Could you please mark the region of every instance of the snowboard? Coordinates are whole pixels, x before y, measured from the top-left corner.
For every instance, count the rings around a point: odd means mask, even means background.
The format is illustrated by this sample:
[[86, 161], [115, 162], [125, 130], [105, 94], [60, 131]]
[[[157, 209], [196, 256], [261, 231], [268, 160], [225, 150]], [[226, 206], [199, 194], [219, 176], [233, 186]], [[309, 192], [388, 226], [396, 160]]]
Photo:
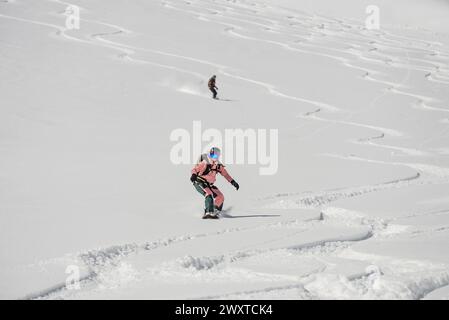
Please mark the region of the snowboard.
[[203, 219], [219, 219], [219, 217], [218, 213], [206, 213], [208, 214], [204, 214], [202, 218]]
[[213, 100], [219, 101], [223, 101], [227, 102], [236, 101], [231, 99], [226, 99], [220, 98], [216, 97], [218, 98], [213, 98]]
[[205, 219], [219, 219], [223, 217], [227, 217], [227, 212], [231, 210], [232, 208], [232, 206], [227, 208], [220, 211], [216, 211], [213, 213], [204, 214], [202, 218]]

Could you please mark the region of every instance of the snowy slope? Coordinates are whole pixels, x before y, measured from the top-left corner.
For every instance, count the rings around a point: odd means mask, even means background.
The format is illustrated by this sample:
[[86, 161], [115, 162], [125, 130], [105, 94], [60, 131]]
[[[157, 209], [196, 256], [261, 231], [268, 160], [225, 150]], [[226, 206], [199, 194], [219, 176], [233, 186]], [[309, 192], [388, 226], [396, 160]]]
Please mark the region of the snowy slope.
[[[197, 0], [70, 0], [10, 0], [0, 2], [0, 297], [56, 299], [146, 298], [381, 299], [449, 298], [449, 42], [447, 17], [449, 6], [445, 1], [415, 1], [380, 2], [381, 30], [365, 29], [365, 5], [349, 0], [338, 6], [331, 1]], [[201, 121], [203, 128], [279, 129], [279, 169], [276, 175], [260, 176], [258, 165], [228, 165], [229, 172], [242, 186], [237, 192], [220, 177], [217, 183], [225, 194], [227, 211], [222, 220], [202, 220], [202, 199], [189, 183], [191, 165], [174, 165], [169, 157], [173, 144], [168, 138], [177, 127], [192, 130], [193, 121]], [[81, 7], [80, 30], [66, 29], [64, 11], [71, 4]], [[67, 266], [79, 266], [82, 278], [80, 290], [65, 289]], [[207, 78], [216, 73], [221, 101], [213, 101], [207, 89]]]

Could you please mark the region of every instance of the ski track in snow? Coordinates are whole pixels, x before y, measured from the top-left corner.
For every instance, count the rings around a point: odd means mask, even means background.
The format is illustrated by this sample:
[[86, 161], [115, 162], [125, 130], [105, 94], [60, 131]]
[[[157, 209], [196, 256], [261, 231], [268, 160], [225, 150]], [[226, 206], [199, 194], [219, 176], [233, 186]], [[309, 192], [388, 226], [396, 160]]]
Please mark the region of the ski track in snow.
[[[423, 71], [426, 78], [430, 80], [428, 75], [434, 73], [440, 74], [442, 69], [448, 70], [447, 64], [436, 63], [431, 60], [419, 60], [411, 58], [407, 52], [415, 50], [425, 50], [429, 56], [442, 55], [438, 50], [429, 48], [442, 45], [438, 43], [422, 41], [423, 40], [397, 36], [387, 32], [378, 32], [380, 38], [375, 42], [369, 41], [370, 45], [374, 43], [385, 48], [403, 51], [406, 55], [406, 61], [398, 61], [397, 57], [380, 54], [377, 47], [367, 51], [387, 58], [367, 57], [361, 49], [357, 50], [358, 44], [350, 44], [350, 49], [342, 50], [326, 47], [324, 49], [352, 56], [352, 59], [341, 56], [318, 52], [316, 49], [323, 49], [321, 46], [308, 42], [301, 48], [293, 47], [288, 43], [252, 37], [238, 33], [234, 30], [245, 30], [240, 26], [217, 21], [216, 17], [210, 22], [226, 25], [225, 31], [234, 36], [247, 40], [263, 42], [289, 50], [307, 54], [317, 55], [336, 60], [350, 68], [362, 71], [366, 80], [384, 84], [388, 92], [412, 97], [418, 99], [423, 110], [448, 112], [449, 109], [428, 106], [434, 99], [420, 96], [396, 89], [403, 87], [403, 82], [408, 78], [410, 70]], [[226, 71], [220, 70], [223, 75], [255, 84], [264, 87], [270, 93], [285, 98], [307, 103], [317, 107], [317, 113], [323, 109], [333, 112], [340, 110], [340, 108], [321, 102], [289, 95], [277, 91], [273, 85], [244, 77], [230, 74]], [[356, 60], [363, 60], [406, 70], [407, 74], [401, 82], [392, 82], [374, 78], [376, 76], [383, 76], [381, 72], [354, 65]], [[376, 130], [394, 136], [401, 136], [404, 134], [394, 129], [383, 128], [376, 126], [341, 120], [331, 120], [314, 115], [308, 119], [328, 122], [332, 124], [342, 124], [363, 127]], [[366, 46], [366, 35], [373, 35], [359, 26], [346, 23], [350, 28], [343, 38], [346, 41], [354, 36], [354, 31], [359, 30], [360, 34], [355, 33]], [[189, 9], [177, 8], [175, 3], [165, 2], [168, 8], [180, 11], [206, 19], [204, 14]], [[405, 46], [398, 38], [426, 45], [424, 49]], [[431, 65], [431, 68], [416, 66], [410, 63], [412, 61], [420, 61]], [[324, 130], [330, 126], [319, 129], [302, 137], [306, 139]], [[270, 26], [265, 24], [264, 28], [270, 28], [274, 25], [280, 26], [279, 22], [269, 19]], [[418, 150], [408, 150], [409, 153], [425, 155], [429, 153]], [[189, 2], [188, 8], [205, 9], [200, 6], [194, 6]], [[325, 21], [335, 23], [335, 19], [321, 18]], [[226, 7], [221, 16], [225, 13], [233, 12]], [[304, 46], [312, 48], [316, 50], [305, 50]], [[322, 30], [318, 29], [318, 35], [322, 34]], [[314, 112], [306, 112], [307, 117]], [[385, 146], [385, 148], [396, 148], [393, 146]], [[311, 39], [317, 35], [312, 33]], [[377, 147], [384, 147], [378, 143]], [[408, 151], [402, 147], [401, 151]], [[341, 20], [336, 23], [342, 24]], [[260, 22], [255, 25], [260, 26]]]
[[[2, 17], [30, 23], [38, 24], [57, 29], [59, 34], [68, 39], [82, 43], [101, 46], [117, 50], [121, 52], [118, 57], [127, 61], [146, 64], [156, 67], [164, 68], [183, 73], [187, 73], [198, 78], [201, 84], [201, 79], [205, 79], [207, 75], [200, 74], [186, 69], [142, 59], [136, 59], [131, 57], [136, 51], [149, 52], [171, 57], [213, 66], [219, 69], [220, 73], [226, 76], [264, 87], [271, 94], [284, 98], [306, 103], [332, 112], [340, 110], [338, 107], [322, 102], [300, 97], [289, 95], [278, 91], [274, 85], [231, 73], [227, 70], [231, 68], [199, 59], [150, 49], [134, 47], [102, 38], [105, 36], [124, 34], [132, 32], [122, 27], [108, 23], [92, 20], [82, 19], [80, 20], [89, 23], [96, 23], [107, 27], [116, 29], [116, 31], [89, 35], [91, 38], [98, 41], [93, 41], [81, 39], [67, 35], [66, 29], [56, 25], [25, 19], [0, 15]], [[320, 53], [316, 50], [309, 51], [302, 48], [294, 48], [289, 44], [263, 39], [259, 39], [247, 36], [240, 35], [238, 36], [248, 40], [267, 42], [266, 43], [278, 45], [285, 49], [303, 53], [322, 56], [328, 58], [338, 60], [348, 67], [358, 70], [362, 70], [365, 75], [365, 79], [383, 83], [391, 87], [392, 83], [373, 78], [370, 74], [379, 74], [379, 72], [361, 67], [355, 66], [351, 64], [354, 59], [345, 58], [340, 56]], [[337, 52], [349, 54], [357, 59], [374, 61], [376, 63], [385, 63], [385, 61], [373, 58], [366, 58], [361, 50], [357, 51], [353, 45], [349, 51], [330, 49]], [[175, 3], [163, 2], [163, 5], [167, 8], [180, 11], [200, 17], [204, 18], [205, 14], [190, 10], [177, 8]], [[228, 27], [225, 30], [229, 32], [235, 29], [243, 29], [242, 27], [225, 23], [221, 21], [213, 21], [213, 23], [224, 24]], [[394, 93], [407, 95], [413, 95], [408, 93], [389, 88]], [[408, 70], [414, 66], [403, 62], [403, 68]], [[440, 108], [428, 107], [427, 110], [446, 111], [445, 109]], [[350, 36], [356, 30], [361, 28], [357, 26], [352, 26]], [[50, 0], [50, 1], [66, 5], [70, 5], [70, 3]], [[307, 45], [315, 49], [321, 47], [308, 43]], [[428, 73], [432, 73], [432, 69], [426, 69], [418, 68]], [[181, 89], [177, 91], [191, 94], [190, 90], [184, 90]], [[269, 20], [272, 24], [279, 25], [279, 21]], [[325, 121], [323, 118], [314, 117], [313, 119]], [[438, 55], [437, 51], [431, 51], [431, 54]], [[394, 130], [389, 129], [395, 135], [399, 134]], [[436, 66], [436, 70], [441, 72], [440, 66]], [[390, 42], [394, 40], [382, 36]], [[370, 127], [363, 124], [357, 124], [361, 126]], [[205, 9], [201, 7], [196, 7], [199, 9]], [[318, 34], [323, 33], [320, 30]], [[193, 7], [190, 2], [189, 6]], [[397, 82], [395, 85], [400, 86]], [[247, 21], [244, 23], [252, 23]], [[446, 65], [443, 66], [448, 69]]]
[[[351, 243], [347, 241], [325, 241], [300, 247], [297, 255], [306, 255], [310, 254], [314, 257], [323, 256], [320, 260], [325, 262], [325, 266], [292, 280], [293, 284], [281, 286], [272, 286], [257, 290], [250, 290], [233, 292], [220, 295], [199, 297], [199, 299], [321, 299], [331, 299], [336, 297], [352, 299], [366, 298], [371, 299], [421, 299], [431, 292], [449, 284], [449, 270], [447, 266], [442, 264], [439, 265], [424, 261], [405, 260], [373, 255], [366, 256], [351, 249]], [[364, 237], [351, 239], [356, 242], [366, 240], [372, 237], [390, 237], [404, 232], [403, 226], [396, 226], [385, 220], [367, 217], [360, 213], [350, 211], [340, 208], [329, 207], [324, 212], [323, 220], [334, 219], [355, 225], [368, 225], [371, 229]], [[345, 276], [332, 273], [332, 263], [325, 260], [330, 257], [336, 257], [371, 262], [364, 270], [366, 271]], [[396, 280], [392, 275], [400, 277], [401, 281]]]
[[[104, 271], [119, 266], [121, 261], [130, 256], [192, 240], [230, 233], [273, 228], [297, 227], [299, 232], [329, 224], [343, 225], [356, 228], [366, 227], [366, 231], [357, 236], [351, 235], [273, 249], [230, 252], [225, 255], [204, 257], [187, 256], [170, 263], [186, 272], [210, 272], [225, 264], [229, 265], [263, 255], [268, 256], [287, 252], [296, 256], [311, 256], [323, 263], [322, 267], [291, 280], [291, 284], [203, 297], [209, 299], [292, 297], [307, 299], [331, 298], [333, 293], [348, 297], [421, 299], [434, 290], [449, 285], [449, 272], [447, 266], [433, 264], [421, 261], [403, 260], [379, 256], [366, 256], [351, 249], [351, 244], [377, 237], [393, 237], [408, 231], [393, 226], [389, 221], [367, 217], [360, 213], [350, 212], [342, 208], [328, 207], [332, 202], [365, 194], [395, 188], [404, 188], [414, 185], [449, 182], [449, 169], [417, 163], [383, 161], [358, 157], [326, 154], [330, 156], [351, 161], [361, 161], [387, 165], [407, 166], [417, 172], [412, 176], [375, 185], [360, 186], [309, 193], [293, 193], [273, 195], [259, 199], [270, 203], [268, 207], [285, 209], [290, 208], [318, 208], [320, 213], [316, 220], [306, 221], [290, 220], [250, 227], [224, 229], [209, 233], [187, 234], [140, 244], [118, 245], [78, 254], [90, 271], [81, 280], [82, 287], [90, 287]], [[165, 1], [161, 4], [167, 9], [191, 15], [203, 21], [224, 26], [223, 32], [230, 37], [262, 43], [300, 54], [319, 56], [323, 58], [333, 60], [359, 73], [362, 78], [385, 86], [385, 93], [406, 96], [416, 100], [414, 107], [424, 111], [447, 113], [449, 109], [434, 105], [440, 101], [431, 97], [408, 92], [403, 80], [393, 82], [382, 79], [388, 75], [375, 67], [402, 69], [407, 73], [405, 80], [411, 71], [421, 72], [427, 81], [443, 86], [449, 86], [449, 53], [443, 51], [441, 44], [397, 35], [386, 31], [371, 32], [350, 21], [309, 15], [301, 12], [289, 13], [278, 7], [254, 7], [244, 2], [214, 1], [212, 7], [203, 1], [177, 2]], [[116, 57], [127, 63], [137, 63], [170, 70], [182, 74], [187, 74], [197, 79], [196, 85], [201, 86], [208, 76], [188, 69], [186, 62], [214, 67], [224, 76], [262, 88], [270, 95], [313, 106], [312, 111], [306, 111], [297, 118], [348, 126], [354, 126], [378, 132], [376, 136], [354, 139], [353, 143], [395, 150], [416, 157], [433, 155], [427, 151], [391, 145], [385, 145], [375, 142], [387, 137], [400, 138], [407, 134], [395, 129], [351, 121], [347, 118], [340, 120], [326, 118], [325, 114], [340, 113], [342, 108], [325, 102], [283, 92], [277, 85], [246, 76], [242, 70], [238, 74], [233, 67], [179, 54], [148, 48], [137, 47], [110, 40], [132, 34], [127, 28], [98, 20], [82, 19], [83, 23], [104, 26], [107, 30], [80, 38], [70, 35], [66, 28], [45, 22], [0, 14], [0, 18], [55, 29], [58, 37], [81, 44], [111, 49], [116, 52]], [[378, 263], [361, 273], [345, 276], [332, 273], [331, 257], [373, 262]], [[67, 291], [64, 283], [30, 295], [29, 299], [55, 298]], [[335, 42], [345, 40], [347, 49], [328, 46], [318, 43], [323, 39]], [[176, 63], [167, 64], [145, 58], [146, 54], [172, 59]], [[179, 87], [176, 91], [202, 96], [193, 89]], [[429, 59], [412, 58], [411, 53], [424, 53]], [[264, 11], [274, 9], [277, 18], [264, 16]], [[393, 51], [405, 53], [405, 57], [391, 55], [380, 51]], [[57, 0], [48, 0], [67, 7], [70, 3]], [[308, 138], [329, 127], [323, 127], [307, 135]], [[449, 227], [442, 227], [431, 231], [446, 231]], [[272, 40], [280, 35], [284, 40]], [[419, 230], [414, 233], [429, 232], [425, 230]], [[134, 58], [137, 53], [143, 58]], [[252, 34], [257, 31], [258, 37]]]

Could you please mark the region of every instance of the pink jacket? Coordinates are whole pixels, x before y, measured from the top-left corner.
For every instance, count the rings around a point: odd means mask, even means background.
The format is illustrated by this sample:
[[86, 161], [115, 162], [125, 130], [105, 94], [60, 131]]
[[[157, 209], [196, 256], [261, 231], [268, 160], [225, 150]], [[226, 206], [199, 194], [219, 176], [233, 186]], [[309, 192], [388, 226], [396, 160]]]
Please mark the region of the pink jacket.
[[221, 174], [228, 182], [231, 182], [233, 179], [226, 170], [224, 165], [217, 161], [208, 157], [207, 160], [205, 159], [200, 162], [192, 169], [191, 173], [196, 174], [200, 177], [204, 179], [211, 184], [214, 184], [216, 180], [216, 176], [217, 172]]

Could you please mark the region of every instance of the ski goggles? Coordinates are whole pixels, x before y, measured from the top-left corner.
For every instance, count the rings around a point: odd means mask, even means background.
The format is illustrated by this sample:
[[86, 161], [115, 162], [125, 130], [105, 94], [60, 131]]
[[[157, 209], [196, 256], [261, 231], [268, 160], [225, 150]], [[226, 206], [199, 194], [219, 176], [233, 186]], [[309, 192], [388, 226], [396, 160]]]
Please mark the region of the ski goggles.
[[219, 154], [217, 153], [213, 153], [209, 155], [211, 156], [210, 157], [214, 159], [218, 159], [219, 158]]
[[212, 159], [214, 159], [214, 160], [219, 158], [221, 151], [219, 148], [215, 147], [214, 147], [210, 150], [210, 154], [209, 154]]

